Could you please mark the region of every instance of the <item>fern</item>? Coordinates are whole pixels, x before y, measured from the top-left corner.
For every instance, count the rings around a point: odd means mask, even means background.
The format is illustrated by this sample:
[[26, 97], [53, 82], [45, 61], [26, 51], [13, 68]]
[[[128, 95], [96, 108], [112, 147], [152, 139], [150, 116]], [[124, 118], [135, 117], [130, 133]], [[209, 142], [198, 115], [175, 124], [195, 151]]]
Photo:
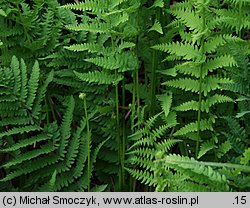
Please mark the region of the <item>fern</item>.
[[[131, 78], [134, 70], [138, 70], [139, 62], [134, 47], [139, 28], [133, 17], [136, 13], [140, 5], [140, 1], [123, 1], [111, 0], [106, 2], [94, 1], [90, 1], [74, 4], [67, 4], [62, 8], [67, 9], [78, 10], [82, 12], [88, 11], [84, 14], [85, 18], [84, 23], [74, 23], [66, 26], [69, 30], [78, 32], [84, 32], [97, 37], [95, 42], [90, 41], [65, 47], [68, 50], [77, 52], [89, 52], [88, 57], [84, 58], [85, 63], [89, 63], [95, 68], [83, 71], [77, 70], [74, 73], [78, 78], [89, 85], [110, 85], [115, 87], [115, 104], [114, 108], [116, 116], [116, 121], [108, 125], [104, 122], [105, 126], [103, 127], [102, 132], [105, 132], [103, 136], [107, 138], [108, 132], [111, 132], [114, 124], [116, 129], [120, 129], [119, 101], [119, 97], [118, 93], [121, 82], [124, 78], [125, 73], [129, 73]], [[124, 150], [125, 145], [124, 140], [121, 139], [119, 130], [116, 134], [111, 133], [113, 141], [108, 142], [105, 145], [108, 150], [111, 147], [117, 151], [120, 165], [119, 172], [119, 188], [121, 188], [122, 179], [121, 178], [123, 173], [122, 166], [124, 155]], [[105, 156], [106, 157], [101, 158], [107, 162], [115, 162], [116, 159]], [[91, 13], [92, 17], [90, 19], [87, 13]], [[126, 27], [130, 25], [133, 29]], [[118, 146], [118, 150], [114, 145]]]
[[[175, 88], [180, 89], [181, 93], [190, 95], [185, 100], [185, 95], [177, 101], [177, 105], [174, 109], [177, 111], [185, 112], [193, 118], [195, 114], [190, 112], [197, 112], [197, 121], [190, 121], [174, 133], [173, 135], [190, 138], [196, 141], [196, 147], [194, 151], [197, 158], [201, 142], [205, 142], [209, 140], [212, 134], [218, 131], [212, 126], [216, 126], [217, 116], [211, 112], [218, 107], [230, 102], [234, 102], [232, 98], [220, 90], [226, 90], [225, 86], [233, 85], [233, 80], [225, 76], [227, 70], [233, 69], [234, 67], [238, 67], [238, 63], [230, 52], [222, 49], [230, 44], [241, 44], [244, 40], [226, 33], [221, 34], [213, 30], [218, 20], [216, 16], [218, 10], [216, 2], [209, 1], [205, 2], [191, 0], [183, 3], [178, 3], [172, 6], [170, 12], [175, 18], [176, 24], [170, 24], [169, 26], [173, 31], [178, 30], [181, 37], [181, 41], [177, 41], [170, 43], [162, 43], [151, 47], [169, 54], [166, 60], [178, 60], [179, 64], [170, 69], [171, 73], [162, 71], [161, 73], [168, 75], [172, 74], [175, 78], [169, 79], [162, 83], [172, 90]], [[181, 120], [185, 118], [179, 114]], [[210, 11], [210, 7], [215, 7]], [[172, 101], [175, 102], [174, 96]], [[194, 132], [197, 133], [195, 137]]]
[[[48, 77], [41, 82], [39, 77], [41, 77], [38, 62], [34, 64], [30, 77], [28, 79], [26, 66], [23, 60], [19, 61], [14, 56], [10, 67], [1, 69], [3, 87], [1, 87], [1, 96], [0, 109], [6, 111], [6, 114], [1, 114], [1, 118], [2, 126], [0, 134], [1, 142], [1, 152], [9, 157], [1, 167], [6, 173], [0, 180], [1, 184], [7, 183], [11, 184], [12, 178], [19, 182], [20, 186], [16, 187], [20, 191], [48, 191], [58, 191], [68, 187], [76, 181], [84, 177], [83, 173], [85, 168], [84, 164], [87, 158], [86, 139], [85, 132], [86, 120], [83, 118], [79, 126], [75, 129], [72, 128], [72, 124], [75, 106], [75, 102], [72, 96], [68, 97], [65, 102], [66, 106], [65, 112], [60, 125], [54, 122], [44, 125], [44, 103], [48, 85], [53, 81], [53, 72], [48, 74]], [[93, 158], [96, 158], [97, 153], [104, 142], [102, 142], [93, 154]], [[17, 114], [20, 118], [19, 122], [14, 122]], [[13, 99], [8, 99], [6, 95], [12, 95]], [[13, 110], [7, 106], [16, 106]], [[95, 160], [93, 160], [91, 170], [93, 170], [93, 164]]]
[[0, 38], [4, 45], [1, 48], [1, 64], [7, 66], [11, 58], [14, 55], [25, 60], [27, 65], [34, 63], [35, 59], [43, 57], [59, 49], [58, 47], [59, 39], [61, 39], [62, 24], [65, 19], [67, 15], [61, 18], [60, 15], [60, 11], [57, 9], [59, 5], [56, 0], [50, 1], [31, 1], [33, 5], [32, 7], [26, 2], [17, 2], [13, 4], [7, 1], [2, 1], [0, 5], [4, 11], [8, 11], [5, 16], [0, 16], [0, 20], [2, 28], [0, 35]]

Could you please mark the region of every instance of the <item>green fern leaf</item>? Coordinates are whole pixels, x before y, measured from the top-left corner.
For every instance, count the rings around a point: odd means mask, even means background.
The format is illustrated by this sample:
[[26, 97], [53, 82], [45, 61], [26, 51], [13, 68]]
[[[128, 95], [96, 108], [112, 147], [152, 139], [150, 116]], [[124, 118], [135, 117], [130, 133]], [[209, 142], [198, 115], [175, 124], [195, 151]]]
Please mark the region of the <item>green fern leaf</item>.
[[74, 71], [74, 73], [77, 77], [78, 78], [83, 81], [90, 83], [97, 83], [98, 85], [103, 84], [109, 85], [112, 84], [114, 85], [119, 83], [123, 78], [123, 76], [121, 75], [117, 75], [109, 74], [103, 71], [96, 71], [85, 73], [81, 73]]
[[177, 42], [175, 43], [173, 43], [159, 44], [152, 47], [154, 49], [159, 50], [164, 52], [168, 52], [172, 55], [176, 55], [177, 57], [181, 57], [186, 60], [196, 60], [196, 59], [200, 60], [201, 56], [201, 55], [197, 47], [198, 46], [196, 46], [189, 44], [185, 44]]
[[153, 4], [150, 8], [158, 8], [156, 7], [163, 8], [164, 6], [164, 1], [162, 0], [155, 0]]
[[84, 23], [86, 24], [70, 25], [69, 25], [65, 27], [69, 30], [78, 31], [87, 31], [93, 33], [104, 33], [111, 32], [111, 25], [107, 24], [108, 23], [98, 22], [94, 22], [92, 23], [88, 23], [90, 24]]
[[[188, 9], [174, 9], [174, 7], [171, 11], [172, 14], [180, 21], [188, 27], [191, 29], [189, 30], [195, 30], [195, 32], [202, 32], [203, 30], [202, 24], [201, 23], [202, 21], [199, 15], [195, 13], [195, 12]], [[184, 14], [186, 15], [183, 15]]]
[[169, 92], [163, 95], [158, 95], [157, 97], [160, 102], [161, 102], [161, 106], [166, 117], [169, 115], [171, 104], [172, 106], [172, 92]]
[[68, 143], [68, 140], [71, 134], [71, 124], [73, 117], [73, 112], [75, 104], [75, 102], [72, 96], [70, 96], [66, 101], [67, 105], [67, 109], [65, 114], [62, 120], [61, 129], [61, 138], [60, 143], [59, 152], [62, 158], [66, 152], [66, 150], [65, 149]]
[[219, 35], [211, 38], [207, 40], [204, 44], [204, 51], [207, 53], [211, 53], [216, 52], [217, 48], [221, 46], [223, 46], [228, 42], [243, 42], [243, 40], [235, 36], [233, 36], [230, 34], [222, 34], [224, 35]]
[[42, 108], [42, 102], [44, 98], [47, 91], [48, 85], [53, 81], [54, 75], [54, 71], [52, 70], [48, 75], [42, 86], [40, 87], [37, 93], [37, 95], [33, 105], [32, 112], [33, 118], [38, 119], [40, 113]]
[[91, 192], [104, 192], [108, 185], [98, 185], [94, 187], [91, 189]]
[[9, 161], [3, 165], [1, 166], [7, 168], [8, 168], [15, 165], [19, 164], [27, 160], [30, 160], [39, 156], [43, 154], [47, 154], [51, 152], [56, 149], [55, 148], [54, 145], [50, 143], [43, 145], [41, 145], [41, 149], [38, 149], [30, 151], [18, 156], [18, 157], [14, 159]]
[[40, 192], [53, 192], [54, 190], [55, 183], [56, 181], [56, 177], [57, 173], [56, 170], [55, 170], [51, 177], [51, 179], [41, 187], [37, 190]]
[[[198, 93], [200, 89], [199, 80], [195, 80], [188, 78], [178, 78], [180, 79], [172, 80], [168, 81], [163, 83], [163, 85], [167, 85], [172, 87], [179, 88], [183, 90]], [[227, 84], [234, 83], [229, 79], [225, 78], [221, 78], [210, 76], [205, 78], [203, 83], [202, 84], [202, 91], [204, 94], [204, 96], [207, 96], [208, 93], [213, 90], [220, 89], [221, 89], [220, 83], [221, 84]]]
[[232, 57], [228, 55], [224, 55], [222, 56], [218, 56], [215, 58], [211, 59], [207, 59], [206, 63], [203, 65], [205, 66], [203, 66], [206, 71], [212, 72], [217, 69], [220, 68], [226, 67], [230, 67], [237, 66], [237, 64], [233, 57]]
[[213, 142], [213, 141], [210, 140], [210, 141], [205, 142], [201, 145], [199, 153], [197, 159], [199, 159], [203, 156], [208, 152], [211, 150], [212, 150], [216, 147]]
[[6, 12], [2, 9], [0, 9], [0, 15], [4, 17], [8, 17], [7, 16]]
[[91, 11], [96, 13], [101, 13], [105, 12], [108, 8], [108, 1], [89, 0], [87, 0], [83, 1], [85, 2], [81, 2], [73, 4], [68, 4], [61, 6], [63, 8], [72, 10], [85, 11]]
[[87, 51], [91, 53], [104, 54], [110, 54], [112, 53], [112, 49], [109, 47], [110, 48], [106, 48], [98, 44], [92, 43], [86, 43], [82, 44], [75, 44], [68, 47], [65, 47], [66, 49], [77, 52], [82, 51]]
[[217, 157], [220, 158], [226, 154], [232, 147], [230, 141], [226, 141], [220, 145], [217, 150], [218, 154], [217, 152]]
[[247, 148], [243, 154], [243, 157], [241, 158], [240, 163], [243, 165], [248, 165], [250, 160], [250, 148], [248, 148], [248, 150]]
[[32, 137], [28, 139], [24, 139], [15, 144], [8, 148], [2, 149], [0, 149], [0, 152], [11, 152], [19, 150], [19, 149], [27, 146], [32, 145], [37, 142], [38, 142], [50, 139], [50, 137], [48, 135], [44, 134], [39, 134], [39, 135]]
[[157, 19], [154, 24], [149, 30], [150, 31], [155, 31], [161, 34], [163, 34], [162, 27], [159, 21]]
[[38, 62], [36, 61], [32, 69], [32, 71], [28, 84], [28, 95], [27, 99], [26, 104], [29, 109], [32, 109], [32, 106], [36, 96], [36, 94], [38, 87], [40, 72], [40, 70]]
[[128, 168], [125, 168], [125, 170], [129, 172], [132, 176], [138, 180], [139, 180], [143, 183], [150, 186], [154, 186], [155, 182], [153, 175], [154, 174], [149, 173], [151, 172], [136, 170]]
[[173, 164], [181, 167], [182, 168], [191, 170], [196, 173], [199, 174], [205, 175], [207, 177], [211, 180], [214, 181], [221, 183], [225, 183], [226, 182], [226, 178], [225, 175], [221, 175], [218, 171], [213, 170], [210, 166], [205, 166], [204, 163], [200, 162], [197, 161], [192, 158], [190, 158], [173, 154], [172, 156], [171, 154], [164, 157], [164, 161], [166, 162], [166, 166], [168, 164]]
[[[208, 113], [211, 107], [214, 105], [221, 103], [229, 102], [233, 102], [233, 99], [227, 96], [218, 94], [216, 94], [212, 96], [207, 98], [206, 100], [201, 100], [201, 105], [200, 107], [202, 112], [204, 112], [204, 111]], [[188, 101], [184, 103], [183, 103], [173, 109], [177, 110], [175, 111], [186, 111], [193, 110], [198, 111], [199, 109], [199, 102], [197, 101], [195, 101], [191, 100], [193, 101]]]
[[[176, 136], [182, 136], [187, 134], [191, 132], [196, 132], [198, 129], [198, 121], [197, 121], [190, 123], [185, 125], [185, 126], [178, 130], [172, 135]], [[209, 130], [213, 131], [212, 123], [213, 124], [215, 122], [213, 118], [209, 118], [211, 119], [202, 119], [200, 122], [200, 130], [202, 131]]]
[[5, 136], [9, 136], [17, 134], [21, 134], [26, 132], [30, 132], [40, 130], [40, 128], [36, 125], [29, 125], [31, 126], [19, 127], [15, 127], [7, 131], [0, 133], [0, 138], [4, 137]]

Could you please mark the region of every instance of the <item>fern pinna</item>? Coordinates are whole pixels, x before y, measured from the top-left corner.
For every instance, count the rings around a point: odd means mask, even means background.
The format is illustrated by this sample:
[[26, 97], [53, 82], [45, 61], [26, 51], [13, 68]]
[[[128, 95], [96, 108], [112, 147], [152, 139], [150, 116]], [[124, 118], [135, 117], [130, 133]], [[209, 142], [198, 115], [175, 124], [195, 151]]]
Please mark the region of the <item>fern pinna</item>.
[[[32, 72], [28, 78], [26, 65], [23, 60], [19, 61], [13, 56], [10, 68], [1, 68], [1, 89], [0, 87], [1, 99], [0, 105], [1, 119], [0, 123], [1, 127], [0, 137], [1, 145], [0, 153], [4, 156], [5, 161], [1, 168], [1, 180], [0, 178], [1, 187], [8, 187], [8, 190], [27, 191], [57, 191], [64, 190], [73, 191], [86, 189], [88, 185], [87, 176], [88, 172], [85, 164], [87, 160], [90, 145], [87, 145], [87, 136], [85, 131], [86, 119], [83, 117], [77, 128], [72, 129], [72, 123], [74, 112], [75, 102], [73, 96], [66, 98], [65, 103], [66, 109], [60, 125], [55, 122], [45, 124], [44, 119], [46, 116], [43, 103], [46, 95], [46, 91], [53, 78], [53, 71], [46, 77], [42, 78], [40, 73], [41, 72], [37, 61], [32, 68]], [[92, 171], [95, 160], [98, 152], [103, 143], [100, 143], [96, 150], [91, 153], [89, 171]]]
[[[176, 61], [177, 65], [170, 69], [161, 72], [167, 74], [171, 73], [175, 78], [166, 81], [162, 84], [173, 89], [178, 89], [175, 94], [184, 94], [189, 96], [175, 96], [178, 99], [175, 111], [183, 113], [179, 116], [182, 117], [181, 123], [185, 122], [185, 116], [194, 120], [179, 128], [173, 136], [186, 138], [191, 148], [186, 147], [182, 148], [191, 151], [191, 155], [195, 154], [196, 158], [199, 158], [209, 151], [213, 145], [217, 146], [222, 145], [218, 140], [216, 133], [216, 122], [218, 115], [216, 112], [216, 108], [219, 104], [233, 102], [233, 100], [222, 86], [234, 82], [224, 73], [229, 69], [238, 66], [233, 56], [227, 50], [221, 50], [222, 47], [228, 44], [244, 42], [243, 40], [230, 34], [223, 34], [216, 30], [218, 22], [216, 13], [217, 1], [189, 0], [177, 4], [171, 7], [170, 13], [176, 18], [168, 27], [173, 30], [173, 34], [180, 35], [181, 42], [163, 43], [155, 46], [152, 48], [169, 53], [166, 60]], [[188, 151], [183, 151], [184, 154]]]

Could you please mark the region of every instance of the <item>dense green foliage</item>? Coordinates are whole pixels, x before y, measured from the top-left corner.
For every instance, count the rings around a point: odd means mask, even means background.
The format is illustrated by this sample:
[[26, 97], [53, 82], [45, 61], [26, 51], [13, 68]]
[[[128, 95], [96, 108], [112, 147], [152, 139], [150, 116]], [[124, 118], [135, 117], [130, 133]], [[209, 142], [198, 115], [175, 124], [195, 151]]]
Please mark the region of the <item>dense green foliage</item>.
[[250, 4], [249, 0], [185, 0], [181, 1], [159, 0], [87, 0], [83, 1], [43, 0], [2, 0], [0, 4], [0, 101], [0, 191], [250, 191], [250, 106], [250, 65], [249, 61], [250, 49]]

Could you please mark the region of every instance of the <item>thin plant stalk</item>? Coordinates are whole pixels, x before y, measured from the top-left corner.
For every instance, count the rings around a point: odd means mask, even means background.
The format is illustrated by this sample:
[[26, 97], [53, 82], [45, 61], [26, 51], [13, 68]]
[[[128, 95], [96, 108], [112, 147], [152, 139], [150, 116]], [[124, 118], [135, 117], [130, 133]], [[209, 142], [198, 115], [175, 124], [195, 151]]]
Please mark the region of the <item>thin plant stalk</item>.
[[87, 131], [87, 141], [88, 151], [87, 166], [87, 170], [88, 174], [87, 175], [88, 179], [87, 177], [88, 185], [88, 192], [90, 192], [90, 187], [91, 171], [91, 160], [90, 156], [91, 150], [90, 144], [91, 146], [91, 135], [88, 116], [87, 110], [86, 99], [86, 95], [85, 93], [81, 93], [80, 96], [81, 100], [82, 98], [84, 102], [84, 109], [86, 121]]
[[[119, 97], [118, 84], [115, 85], [116, 103], [116, 131], [116, 136], [118, 147], [118, 161], [119, 165], [118, 178], [118, 190], [120, 191], [122, 189], [123, 185], [123, 174], [122, 168], [123, 170], [122, 163], [122, 146], [122, 142], [120, 136], [120, 131], [119, 110]], [[117, 71], [116, 69], [115, 74], [117, 77]]]
[[[155, 113], [155, 109], [156, 95], [155, 97], [156, 91], [156, 73], [159, 61], [159, 52], [157, 50], [153, 50], [152, 59], [151, 75], [150, 82], [150, 116], [153, 116]], [[158, 8], [156, 10], [156, 15], [155, 20], [160, 20], [161, 14], [161, 10], [162, 9]], [[158, 40], [159, 36], [158, 32], [155, 36], [155, 40], [159, 41]]]
[[[198, 108], [197, 125], [197, 134], [196, 149], [195, 154], [197, 160], [199, 150], [200, 140], [200, 131], [201, 115], [201, 111], [202, 93], [202, 86], [204, 77], [203, 79], [202, 74], [202, 63], [199, 70], [200, 70], [199, 88], [199, 95]], [[206, 26], [205, 13], [205, 9], [203, 6], [202, 11], [202, 27], [204, 31]], [[205, 40], [204, 35], [201, 39], [201, 45], [200, 47], [202, 56], [204, 53], [204, 42]]]
[[[125, 153], [126, 149], [125, 151], [126, 139], [126, 130], [125, 115], [126, 115], [125, 108], [123, 108], [123, 112], [122, 127], [122, 165], [121, 163], [122, 167], [122, 174], [124, 177], [121, 179], [123, 179], [122, 183], [125, 184], [125, 170], [124, 171], [125, 161]], [[122, 83], [122, 106], [125, 107], [125, 82], [123, 78]]]

